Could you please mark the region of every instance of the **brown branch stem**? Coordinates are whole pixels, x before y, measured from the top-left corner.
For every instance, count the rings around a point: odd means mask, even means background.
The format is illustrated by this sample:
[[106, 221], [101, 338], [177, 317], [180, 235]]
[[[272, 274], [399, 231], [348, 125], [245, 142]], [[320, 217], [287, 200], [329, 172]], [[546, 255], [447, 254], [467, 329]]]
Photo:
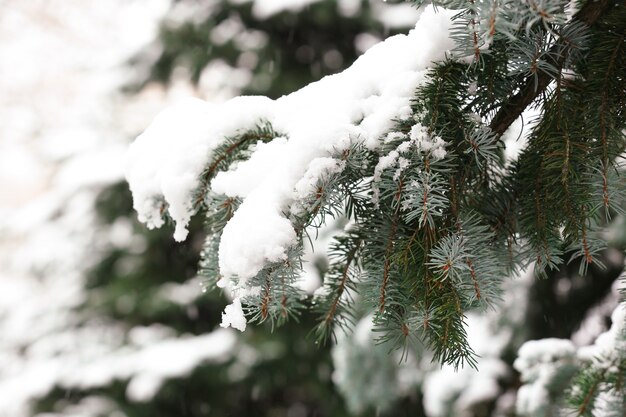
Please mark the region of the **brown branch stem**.
[[[492, 120], [490, 124], [490, 129], [498, 135], [496, 136], [501, 136], [509, 127], [522, 113], [548, 86], [553, 79], [551, 75], [545, 72], [538, 72], [537, 74], [531, 75], [527, 78], [519, 91], [515, 94], [501, 107]], [[577, 21], [589, 26], [593, 25], [606, 11], [608, 11], [613, 3], [611, 0], [601, 0], [597, 1], [588, 1], [575, 15], [571, 22]], [[546, 59], [552, 65], [560, 70], [563, 66], [570, 46], [566, 40], [560, 39], [550, 49], [546, 55]]]

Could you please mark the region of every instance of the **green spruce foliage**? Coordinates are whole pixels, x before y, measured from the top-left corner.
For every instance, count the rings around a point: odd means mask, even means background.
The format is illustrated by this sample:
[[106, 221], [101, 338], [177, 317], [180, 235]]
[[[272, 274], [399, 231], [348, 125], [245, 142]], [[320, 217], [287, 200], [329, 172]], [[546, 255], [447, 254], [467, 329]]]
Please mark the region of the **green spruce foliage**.
[[[448, 60], [435, 64], [424, 83], [415, 93], [412, 109], [415, 119], [400, 121], [376, 152], [357, 146], [335, 157], [346, 164], [347, 169], [318, 183], [315, 196], [292, 220], [303, 247], [308, 227], [321, 225], [328, 216], [345, 215], [354, 223], [332, 248], [332, 262], [325, 277], [325, 288], [315, 305], [321, 317], [316, 333], [325, 341], [336, 329], [350, 327], [357, 300], [369, 306], [380, 342], [391, 342], [394, 347], [406, 347], [411, 341], [420, 341], [433, 350], [435, 360], [456, 366], [476, 364], [464, 327], [466, 311], [485, 308], [498, 299], [499, 282], [513, 270], [533, 263], [538, 276], [578, 258], [581, 272], [600, 260], [597, 255], [604, 245], [599, 233], [622, 210], [626, 188], [619, 174], [620, 157], [625, 147], [626, 55], [625, 51], [626, 7], [619, 1], [562, 2], [492, 1], [437, 1], [438, 6], [458, 9], [453, 34], [457, 47]], [[245, 299], [250, 319], [280, 324], [300, 314], [305, 296], [293, 285], [301, 265], [301, 249], [293, 249], [286, 260], [267, 265], [252, 281], [262, 292]], [[200, 204], [207, 209], [207, 229], [212, 233], [207, 241], [201, 270], [214, 280], [220, 279], [215, 256], [220, 231], [233, 203], [207, 194]], [[533, 106], [541, 111], [533, 122], [527, 146], [517, 160], [509, 163], [503, 156], [503, 135], [526, 108]], [[231, 141], [207, 170], [205, 185], [214, 173], [213, 167], [237, 153], [245, 159], [246, 137], [265, 137], [270, 127], [264, 125]], [[430, 137], [428, 146], [415, 144], [422, 137]]]

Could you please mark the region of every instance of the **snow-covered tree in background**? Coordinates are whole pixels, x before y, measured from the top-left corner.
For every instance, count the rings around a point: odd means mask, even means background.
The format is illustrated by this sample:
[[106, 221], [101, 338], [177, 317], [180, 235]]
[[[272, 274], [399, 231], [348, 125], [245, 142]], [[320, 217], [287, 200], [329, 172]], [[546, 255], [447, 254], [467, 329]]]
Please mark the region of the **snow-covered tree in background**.
[[221, 1], [205, 2], [179, 1], [162, 23], [159, 41], [138, 55], [133, 61], [145, 68], [135, 81], [135, 89], [154, 81], [165, 83], [175, 82], [179, 78], [189, 78], [201, 88], [208, 88], [211, 92], [211, 101], [217, 100], [215, 90], [224, 89], [223, 97], [240, 94], [261, 94], [274, 98], [293, 91], [323, 76], [340, 71], [351, 64], [357, 56], [385, 37], [406, 30], [414, 25], [417, 13], [409, 4], [387, 4], [378, 1], [360, 0], [306, 0], [284, 1], [263, 0]]
[[[273, 335], [266, 328], [235, 336], [233, 329], [219, 329], [220, 311], [226, 302], [217, 293], [203, 293], [203, 281], [197, 277], [196, 266], [204, 237], [201, 218], [189, 225], [190, 235], [184, 245], [174, 243], [166, 230], [149, 232], [135, 220], [127, 184], [119, 183], [123, 146], [112, 142], [119, 119], [107, 130], [76, 117], [105, 138], [91, 150], [59, 160], [60, 171], [52, 181], [55, 186], [28, 209], [0, 224], [3, 244], [22, 241], [17, 250], [3, 251], [0, 314], [3, 318], [0, 351], [0, 417], [40, 415], [129, 416], [216, 415], [346, 415], [345, 405], [332, 386], [329, 347], [321, 348], [305, 341], [314, 316], [300, 317], [305, 326], [292, 325]], [[299, 75], [292, 88], [300, 87], [328, 72], [328, 62], [337, 71], [350, 64], [369, 44], [400, 28], [408, 15], [414, 21], [416, 12], [409, 7], [353, 3], [351, 8], [333, 1], [312, 2], [304, 14], [299, 7], [269, 10], [274, 14], [261, 14], [267, 2], [259, 1], [233, 5], [226, 1], [213, 3], [208, 13], [196, 2], [177, 2], [165, 17], [159, 38], [148, 50], [178, 57], [167, 76], [150, 68], [161, 67], [163, 59], [144, 53], [133, 59], [132, 67], [144, 69], [139, 78], [120, 80], [131, 87], [128, 96], [115, 97], [116, 118], [141, 119], [143, 100], [153, 100], [165, 80], [171, 85], [166, 95], [179, 95], [181, 90], [205, 97], [226, 97], [253, 87], [268, 95], [281, 95], [283, 84], [255, 82], [256, 70], [242, 66], [241, 58], [230, 67], [223, 58], [224, 48], [214, 60], [209, 49], [217, 35], [194, 38], [193, 30], [221, 33], [233, 23], [237, 29], [223, 45], [234, 56], [255, 54], [260, 46], [273, 54], [258, 54], [259, 69], [280, 80], [286, 73]], [[197, 63], [186, 59], [189, 49], [198, 52], [206, 51], [206, 60]], [[346, 30], [338, 47], [331, 42], [333, 31]], [[61, 153], [58, 145], [71, 146], [69, 137], [53, 142], [57, 155]], [[67, 14], [81, 16], [78, 6]], [[167, 43], [172, 37], [180, 39], [173, 47]], [[412, 401], [411, 406], [419, 411], [419, 403]], [[192, 88], [185, 76], [198, 84]], [[248, 29], [239, 31], [242, 20]]]
[[[360, 317], [367, 316], [378, 342], [402, 350], [401, 357], [425, 349], [435, 362], [459, 367], [477, 365], [477, 355], [468, 339], [467, 316], [499, 302], [503, 278], [532, 263], [535, 274], [544, 277], [565, 263], [576, 266], [581, 277], [593, 268], [605, 268], [611, 284], [623, 268], [623, 255], [611, 260], [606, 251], [606, 230], [623, 210], [625, 188], [619, 158], [624, 151], [626, 55], [624, 48], [626, 6], [618, 1], [466, 1], [450, 0], [424, 9], [415, 28], [407, 35], [394, 36], [368, 50], [348, 69], [275, 100], [259, 96], [239, 97], [217, 105], [195, 100], [163, 112], [131, 147], [127, 176], [139, 218], [151, 228], [163, 226], [165, 215], [175, 223], [175, 240], [185, 240], [192, 215], [204, 211], [207, 236], [200, 265], [203, 273], [218, 286], [227, 289], [234, 298], [222, 315], [222, 326], [244, 330], [248, 320], [279, 325], [302, 314], [309, 298], [301, 287], [304, 253], [308, 241], [318, 251], [329, 251], [329, 265], [311, 303], [320, 316], [316, 332], [321, 342], [333, 338], [339, 329], [350, 331]], [[574, 349], [554, 343], [524, 346], [516, 363], [524, 382], [536, 384], [519, 395], [518, 412], [534, 415], [524, 402], [534, 407], [555, 402], [569, 385], [570, 404], [581, 415], [607, 413], [624, 405], [623, 314], [616, 310], [607, 360], [595, 359], [569, 383], [579, 366]], [[539, 109], [518, 157], [507, 160], [504, 138], [514, 122], [532, 107]], [[317, 229], [344, 217], [329, 248], [317, 241]], [[525, 372], [539, 362], [561, 369], [560, 360], [574, 367], [566, 372]], [[606, 293], [606, 283], [594, 301]], [[608, 405], [594, 401], [601, 396]]]

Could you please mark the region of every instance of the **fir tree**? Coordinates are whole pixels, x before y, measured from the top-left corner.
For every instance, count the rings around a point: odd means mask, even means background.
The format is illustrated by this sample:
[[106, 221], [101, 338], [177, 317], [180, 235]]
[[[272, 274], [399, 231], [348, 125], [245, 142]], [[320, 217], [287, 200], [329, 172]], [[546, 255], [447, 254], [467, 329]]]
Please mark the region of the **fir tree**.
[[[338, 329], [350, 329], [361, 315], [370, 313], [379, 343], [412, 352], [415, 342], [423, 344], [440, 364], [476, 366], [476, 356], [467, 338], [466, 319], [468, 312], [487, 308], [499, 300], [503, 277], [531, 264], [539, 277], [551, 274], [565, 263], [577, 264], [581, 276], [601, 265], [605, 243], [602, 233], [616, 216], [623, 214], [625, 188], [619, 159], [625, 148], [626, 56], [624, 46], [626, 8], [623, 2], [605, 0], [575, 2], [437, 1], [441, 14], [425, 11], [414, 32], [406, 37], [394, 37], [368, 52], [348, 70], [278, 100], [243, 97], [213, 108], [197, 101], [162, 115], [133, 145], [128, 176], [140, 219], [152, 227], [162, 226], [165, 212], [176, 222], [176, 239], [183, 240], [190, 217], [198, 211], [205, 212], [207, 237], [200, 266], [211, 281], [230, 290], [236, 299], [223, 315], [223, 326], [245, 327], [244, 312], [248, 320], [279, 325], [304, 313], [307, 298], [297, 285], [302, 268], [303, 246], [329, 218], [345, 217], [349, 222], [337, 233], [323, 287], [312, 300], [320, 318], [316, 330], [321, 342], [330, 339]], [[615, 373], [588, 371], [575, 380], [572, 397], [582, 415], [599, 385], [620, 390], [624, 369], [618, 365]], [[503, 158], [504, 134], [530, 106], [539, 110], [521, 155], [512, 161]], [[171, 154], [168, 134], [182, 125], [195, 126]], [[587, 383], [582, 397], [575, 387]]]

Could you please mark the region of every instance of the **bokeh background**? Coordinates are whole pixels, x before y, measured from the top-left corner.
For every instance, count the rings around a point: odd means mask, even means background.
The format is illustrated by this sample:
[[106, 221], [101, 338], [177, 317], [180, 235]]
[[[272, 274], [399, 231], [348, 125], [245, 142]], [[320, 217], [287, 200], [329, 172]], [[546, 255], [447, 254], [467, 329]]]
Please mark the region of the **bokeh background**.
[[[307, 316], [272, 332], [269, 326], [252, 326], [244, 333], [218, 327], [226, 297], [206, 290], [196, 270], [203, 237], [200, 218], [196, 218], [186, 243], [175, 243], [170, 228], [149, 231], [137, 222], [128, 188], [123, 178], [126, 147], [163, 108], [189, 95], [219, 102], [239, 94], [261, 94], [276, 98], [346, 67], [377, 41], [412, 28], [419, 12], [408, 4], [363, 0], [0, 0], [0, 417], [104, 416], [117, 417], [272, 416], [298, 417], [313, 416], [384, 415], [394, 416], [511, 415], [519, 380], [512, 366], [516, 350], [527, 338], [568, 337], [580, 345], [589, 344], [610, 325], [607, 318], [618, 302], [618, 278], [624, 266], [624, 222], [611, 230], [606, 271], [592, 271], [597, 284], [592, 289], [577, 275], [575, 266], [557, 272], [541, 283], [525, 275], [510, 280], [503, 310], [469, 316], [471, 344], [480, 355], [480, 374], [470, 369], [458, 372], [431, 364], [427, 353], [412, 354], [406, 363], [371, 344], [366, 323], [358, 325], [354, 336], [340, 337], [335, 346], [317, 346], [309, 335], [315, 319]], [[323, 255], [311, 258], [314, 269], [324, 272]], [[570, 306], [572, 311], [564, 316], [556, 307]]]

